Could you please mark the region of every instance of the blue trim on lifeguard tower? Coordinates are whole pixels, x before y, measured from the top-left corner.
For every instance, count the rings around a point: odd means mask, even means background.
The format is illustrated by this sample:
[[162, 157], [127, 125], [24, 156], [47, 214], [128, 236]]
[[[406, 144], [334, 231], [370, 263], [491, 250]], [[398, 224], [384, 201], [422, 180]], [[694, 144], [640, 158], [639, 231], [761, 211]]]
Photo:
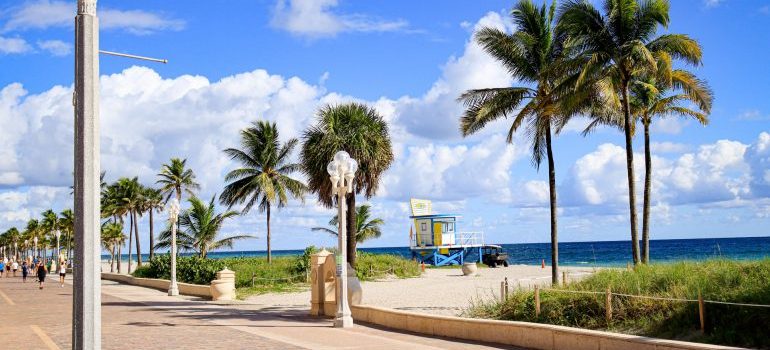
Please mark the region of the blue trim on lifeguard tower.
[[469, 253], [477, 249], [480, 263], [482, 254], [483, 236], [480, 232], [476, 233], [460, 233], [457, 229], [458, 219], [462, 216], [454, 214], [432, 214], [432, 203], [427, 200], [421, 200], [411, 199], [410, 203], [412, 208], [413, 227], [410, 231], [410, 247], [413, 258], [421, 263], [430, 264], [435, 266], [460, 265], [464, 263]]

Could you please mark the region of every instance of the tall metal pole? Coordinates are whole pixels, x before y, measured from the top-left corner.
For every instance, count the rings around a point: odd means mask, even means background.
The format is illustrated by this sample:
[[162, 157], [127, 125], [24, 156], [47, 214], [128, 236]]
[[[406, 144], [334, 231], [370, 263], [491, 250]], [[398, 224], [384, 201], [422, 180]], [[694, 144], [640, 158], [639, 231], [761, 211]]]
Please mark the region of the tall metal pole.
[[100, 272], [100, 162], [99, 123], [99, 27], [96, 15], [96, 0], [78, 0], [75, 24], [75, 114], [75, 243], [75, 249], [72, 334], [72, 350], [101, 350], [101, 295]]
[[177, 280], [176, 267], [177, 245], [176, 239], [177, 231], [177, 223], [180, 205], [178, 200], [175, 197], [172, 201], [169, 207], [169, 219], [171, 226], [172, 234], [171, 255], [170, 259], [171, 263], [170, 279], [171, 278], [168, 294], [170, 296], [178, 296], [179, 294]]

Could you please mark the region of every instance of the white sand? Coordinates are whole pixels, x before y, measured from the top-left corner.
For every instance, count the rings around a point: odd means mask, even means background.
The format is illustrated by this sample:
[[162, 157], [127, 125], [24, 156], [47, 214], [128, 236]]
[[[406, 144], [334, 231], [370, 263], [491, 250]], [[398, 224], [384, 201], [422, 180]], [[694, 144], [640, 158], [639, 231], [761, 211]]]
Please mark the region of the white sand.
[[[480, 268], [476, 276], [463, 276], [460, 269], [428, 269], [420, 278], [394, 279], [362, 283], [364, 304], [386, 307], [402, 310], [448, 315], [458, 315], [474, 301], [499, 298], [501, 281], [507, 277], [510, 291], [519, 288], [530, 288], [535, 285], [550, 285], [550, 266], [543, 269], [539, 266], [513, 265], [506, 268]], [[296, 293], [276, 293], [249, 297], [247, 301], [264, 305], [291, 307], [309, 307], [310, 290]], [[562, 267], [562, 271], [567, 271], [568, 281], [577, 280], [591, 274], [594, 270], [590, 268]]]

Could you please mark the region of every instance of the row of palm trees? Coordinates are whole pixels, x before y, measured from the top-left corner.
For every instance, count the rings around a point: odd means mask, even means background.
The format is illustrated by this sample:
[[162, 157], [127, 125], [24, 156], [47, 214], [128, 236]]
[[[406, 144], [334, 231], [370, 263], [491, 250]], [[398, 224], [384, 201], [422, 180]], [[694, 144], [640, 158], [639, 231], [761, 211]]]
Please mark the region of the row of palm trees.
[[[0, 255], [7, 256], [12, 256], [20, 259], [24, 257], [33, 255], [46, 257], [50, 255], [52, 258], [63, 246], [68, 257], [72, 249], [73, 236], [74, 232], [74, 214], [72, 210], [67, 209], [57, 213], [50, 208], [41, 213], [39, 218], [28, 220], [25, 228], [20, 231], [15, 227], [13, 227], [0, 234], [0, 247], [4, 247]], [[58, 243], [57, 242], [57, 232], [59, 232]]]
[[[657, 34], [659, 28], [669, 25], [669, 2], [665, 0], [605, 0], [600, 9], [587, 0], [568, 0], [537, 6], [530, 0], [519, 0], [510, 13], [518, 29], [510, 34], [495, 28], [484, 28], [476, 34], [476, 41], [491, 55], [501, 62], [520, 86], [469, 90], [458, 98], [467, 107], [461, 119], [461, 132], [465, 136], [475, 133], [494, 120], [511, 117], [512, 123], [508, 131], [508, 142], [523, 128], [531, 143], [533, 164], [538, 168], [543, 160], [548, 161], [551, 218], [552, 282], [558, 283], [558, 252], [556, 179], [553, 152], [553, 139], [573, 117], [582, 116], [592, 119], [583, 135], [603, 125], [619, 128], [625, 136], [630, 227], [634, 265], [649, 262], [649, 222], [652, 168], [650, 149], [650, 124], [657, 118], [676, 116], [691, 117], [706, 125], [714, 96], [706, 83], [687, 70], [675, 68], [684, 64], [699, 66], [702, 62], [702, 50], [697, 41], [683, 34]], [[645, 172], [641, 255], [639, 245], [635, 186], [633, 140], [637, 123], [641, 123], [644, 130]]]

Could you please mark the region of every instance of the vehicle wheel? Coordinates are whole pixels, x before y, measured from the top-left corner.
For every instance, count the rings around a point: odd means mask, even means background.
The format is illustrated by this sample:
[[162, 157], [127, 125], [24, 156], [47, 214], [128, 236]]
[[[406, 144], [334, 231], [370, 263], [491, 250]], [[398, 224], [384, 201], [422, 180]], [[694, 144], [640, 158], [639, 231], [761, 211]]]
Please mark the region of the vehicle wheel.
[[508, 267], [509, 265], [508, 261], [504, 261], [503, 264], [504, 267]]
[[497, 263], [493, 261], [493, 263], [492, 261], [489, 265], [490, 268], [496, 268], [497, 264]]

